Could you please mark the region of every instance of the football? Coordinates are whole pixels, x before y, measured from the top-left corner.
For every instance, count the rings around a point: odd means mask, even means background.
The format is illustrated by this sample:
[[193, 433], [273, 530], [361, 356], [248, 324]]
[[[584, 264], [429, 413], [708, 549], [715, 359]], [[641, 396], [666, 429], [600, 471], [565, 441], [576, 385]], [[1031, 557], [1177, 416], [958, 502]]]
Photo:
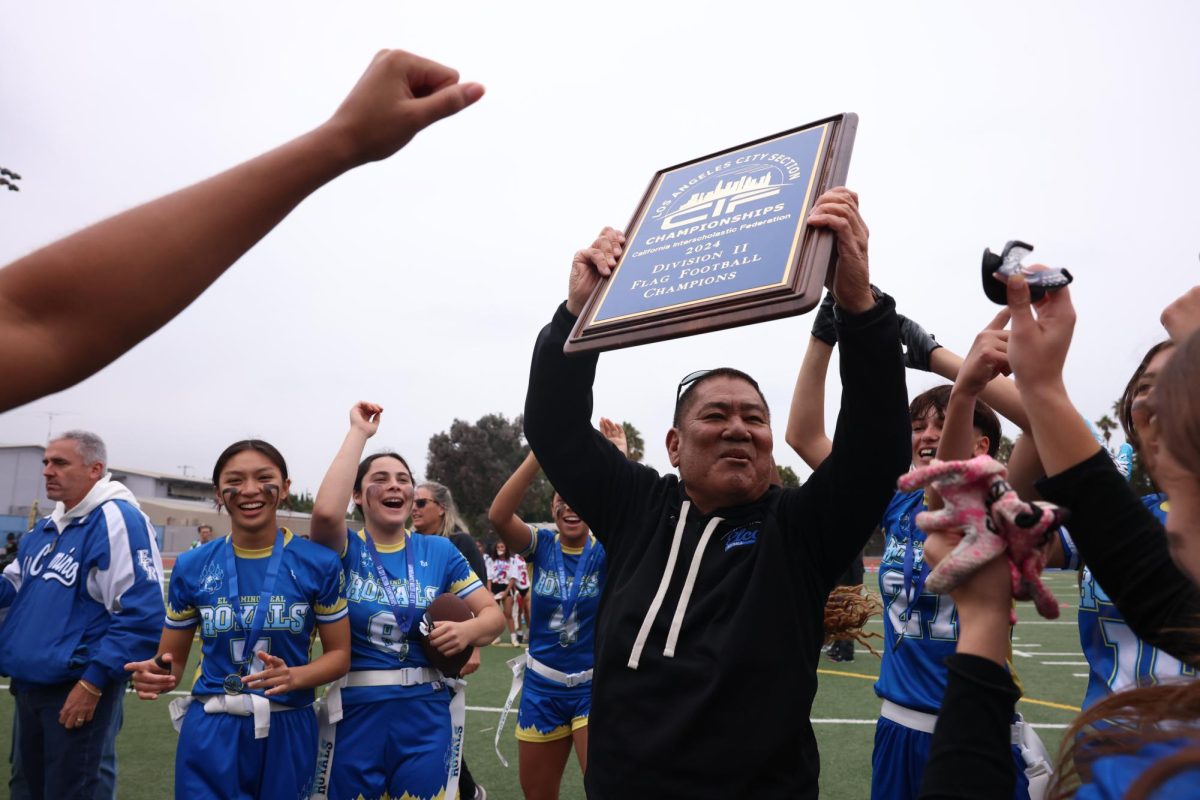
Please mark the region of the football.
[[420, 621], [420, 639], [427, 658], [432, 666], [440, 670], [447, 676], [457, 676], [470, 657], [474, 647], [469, 646], [457, 655], [446, 657], [426, 640], [429, 633], [433, 628], [433, 623], [440, 621], [452, 621], [459, 622], [469, 620], [474, 617], [466, 602], [455, 594], [445, 592], [433, 600]]

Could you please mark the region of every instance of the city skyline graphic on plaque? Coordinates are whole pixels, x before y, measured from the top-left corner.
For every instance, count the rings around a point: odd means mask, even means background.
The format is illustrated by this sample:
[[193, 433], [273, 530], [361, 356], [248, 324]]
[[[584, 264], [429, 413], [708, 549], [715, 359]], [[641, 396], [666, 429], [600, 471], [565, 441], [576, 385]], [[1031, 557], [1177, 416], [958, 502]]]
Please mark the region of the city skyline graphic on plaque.
[[766, 292], [786, 285], [791, 278], [829, 128], [826, 123], [661, 172], [651, 190], [649, 199], [628, 233], [623, 256], [589, 315], [588, 324], [608, 324], [753, 292]]

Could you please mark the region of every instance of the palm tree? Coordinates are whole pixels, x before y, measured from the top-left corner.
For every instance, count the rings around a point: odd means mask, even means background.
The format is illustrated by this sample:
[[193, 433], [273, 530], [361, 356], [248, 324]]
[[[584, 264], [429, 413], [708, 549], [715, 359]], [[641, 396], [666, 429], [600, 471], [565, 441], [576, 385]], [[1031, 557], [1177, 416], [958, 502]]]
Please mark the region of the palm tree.
[[1096, 420], [1094, 424], [1102, 433], [1106, 447], [1110, 442], [1112, 433], [1118, 426], [1106, 413], [1100, 419]]

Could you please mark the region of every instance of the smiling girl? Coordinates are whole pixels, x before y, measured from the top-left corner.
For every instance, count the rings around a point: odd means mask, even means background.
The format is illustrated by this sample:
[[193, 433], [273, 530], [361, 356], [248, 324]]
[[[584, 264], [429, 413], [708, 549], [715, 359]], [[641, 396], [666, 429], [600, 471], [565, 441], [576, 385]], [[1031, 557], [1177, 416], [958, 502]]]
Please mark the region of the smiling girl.
[[[193, 798], [252, 798], [290, 800], [307, 794], [314, 770], [318, 731], [312, 707], [315, 686], [340, 678], [350, 665], [350, 634], [342, 573], [335, 555], [277, 526], [276, 510], [290, 488], [285, 460], [276, 448], [261, 440], [244, 440], [231, 445], [219, 456], [212, 476], [218, 503], [230, 513], [232, 533], [179, 556], [169, 586], [166, 621], [156, 659], [127, 665], [140, 698], [153, 699], [174, 689], [182, 678], [197, 627], [203, 655], [190, 696], [171, 702], [171, 716], [181, 736], [176, 751], [175, 796]], [[323, 654], [309, 661], [314, 631], [320, 636]]]
[[[413, 536], [405, 526], [414, 498], [414, 479], [406, 461], [396, 453], [377, 453], [360, 461], [367, 440], [377, 431], [383, 408], [363, 401], [350, 410], [350, 429], [318, 492], [313, 509], [312, 539], [338, 554], [345, 572], [353, 638], [350, 673], [326, 698], [328, 725], [322, 724], [322, 762], [316, 788], [332, 799], [456, 796], [461, 745], [452, 738], [450, 693], [442, 673], [431, 666], [423, 647], [433, 647], [447, 657], [490, 642], [504, 625], [480, 581], [451, 540], [436, 536]], [[433, 599], [448, 591], [464, 598], [475, 618], [461, 622], [439, 621], [421, 644], [412, 633]], [[345, 528], [345, 512], [351, 499], [363, 515], [365, 526], [357, 532]]]
[[[513, 685], [522, 692], [517, 725], [521, 786], [527, 800], [557, 799], [566, 763], [573, 745], [582, 771], [586, 773], [592, 671], [594, 660], [593, 633], [605, 575], [605, 551], [576, 512], [555, 492], [551, 506], [557, 531], [526, 524], [515, 513], [541, 469], [532, 451], [498, 492], [489, 510], [489, 520], [509, 549], [525, 557], [532, 572], [529, 647], [522, 674], [518, 673]], [[624, 451], [624, 434], [620, 426], [602, 418], [600, 430]]]

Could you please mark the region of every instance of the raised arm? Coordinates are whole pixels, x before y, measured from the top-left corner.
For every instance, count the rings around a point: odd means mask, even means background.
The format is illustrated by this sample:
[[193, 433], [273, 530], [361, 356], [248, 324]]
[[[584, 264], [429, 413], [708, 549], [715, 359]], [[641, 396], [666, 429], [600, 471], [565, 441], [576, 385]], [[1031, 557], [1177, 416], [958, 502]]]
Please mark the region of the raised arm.
[[867, 271], [867, 230], [858, 210], [858, 195], [841, 188], [822, 194], [813, 211], [809, 224], [831, 228], [837, 233], [839, 261], [834, 286], [842, 388], [841, 406], [830, 455], [799, 490], [785, 494], [797, 518], [816, 523], [804, 531], [803, 546], [813, 550], [812, 555], [830, 585], [861, 548], [881, 518], [898, 478], [909, 464], [911, 434], [897, 316], [893, 299], [883, 294], [876, 299], [869, 286]]
[[458, 84], [458, 72], [402, 50], [381, 51], [334, 115], [316, 129], [267, 153], [202, 182], [130, 210], [45, 247], [0, 270], [0, 374], [20, 378], [0, 382], [0, 412], [72, 385], [102, 368], [178, 314], [309, 194], [353, 167], [392, 155], [423, 128], [475, 102], [484, 91], [478, 84]]
[[489, 508], [488, 519], [510, 552], [523, 553], [530, 548], [532, 533], [527, 525], [517, 516], [516, 512], [541, 468], [531, 451], [498, 491]]
[[[959, 619], [956, 653], [946, 659], [948, 682], [937, 721], [919, 796], [923, 800], [979, 800], [1012, 798], [1017, 776], [1011, 753], [1011, 723], [1019, 692], [1006, 668], [1010, 640], [1009, 616], [1012, 601], [1006, 560], [996, 558], [952, 591]], [[962, 532], [930, 532], [923, 552], [933, 566], [956, 547]]]
[[654, 470], [627, 460], [619, 450], [592, 426], [592, 388], [598, 359], [594, 353], [567, 358], [562, 349], [579, 314], [602, 277], [610, 274], [624, 243], [624, 235], [612, 228], [605, 228], [591, 247], [577, 252], [572, 262], [567, 301], [559, 307], [549, 325], [542, 330], [535, 345], [524, 412], [525, 433], [533, 452], [555, 489], [588, 524], [592, 531], [610, 550], [621, 526], [609, 524], [628, 509], [633, 498], [660, 478]]
[[1009, 312], [1005, 308], [977, 336], [966, 358], [959, 367], [947, 406], [942, 432], [937, 451], [937, 458], [941, 460], [957, 460], [971, 458], [974, 454], [976, 439], [973, 420], [977, 399], [986, 391], [996, 377], [1008, 372], [1007, 345], [1009, 332], [1003, 329], [1009, 320]]
[[[1005, 375], [997, 375], [978, 393], [978, 397], [990, 406], [999, 414], [1013, 423], [1024, 432], [1029, 432], [1029, 421], [1021, 401], [1020, 394], [1014, 381]], [[946, 348], [942, 347], [934, 351], [930, 359], [930, 371], [935, 373], [951, 381], [956, 381], [964, 359]]]
[[1067, 394], [1061, 371], [1072, 339], [1075, 315], [1068, 288], [1048, 293], [1033, 312], [1027, 282], [1018, 275], [1008, 281], [1009, 306], [1013, 317], [1008, 354], [1028, 413], [1037, 449], [1048, 476], [1037, 484], [1044, 498], [1071, 510], [1068, 527], [1082, 557], [1137, 637], [1186, 661], [1197, 651], [1190, 630], [1200, 612], [1200, 591], [1172, 561], [1164, 529], [1143, 506], [1094, 437]]
[[347, 509], [353, 493], [356, 471], [367, 441], [377, 431], [383, 408], [375, 403], [359, 402], [350, 411], [350, 426], [342, 445], [326, 473], [315, 498], [312, 514], [310, 536], [313, 541], [328, 547], [340, 555], [344, 548], [347, 531], [345, 522]]
[[833, 295], [827, 294], [818, 310], [813, 329], [795, 384], [785, 434], [785, 441], [805, 462], [814, 471], [829, 454], [832, 444], [825, 430], [824, 412], [826, 376], [837, 335], [833, 319]]

